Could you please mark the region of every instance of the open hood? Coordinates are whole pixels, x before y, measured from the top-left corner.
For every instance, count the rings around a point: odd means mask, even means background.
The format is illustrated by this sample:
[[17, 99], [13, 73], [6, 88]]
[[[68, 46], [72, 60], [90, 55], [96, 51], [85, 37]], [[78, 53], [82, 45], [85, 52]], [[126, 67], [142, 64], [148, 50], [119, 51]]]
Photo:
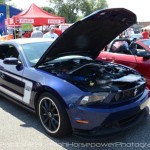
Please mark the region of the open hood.
[[43, 55], [37, 63], [36, 66], [37, 67], [48, 61], [61, 56], [71, 55], [76, 55], [76, 54], [89, 56], [94, 59], [98, 56], [98, 55], [108, 43], [109, 43], [122, 32], [126, 29], [132, 25], [136, 23], [136, 15], [132, 12], [126, 9], [122, 8], [113, 8], [111, 9], [107, 9], [99, 10], [93, 13], [81, 20], [75, 23], [59, 36], [51, 45]]

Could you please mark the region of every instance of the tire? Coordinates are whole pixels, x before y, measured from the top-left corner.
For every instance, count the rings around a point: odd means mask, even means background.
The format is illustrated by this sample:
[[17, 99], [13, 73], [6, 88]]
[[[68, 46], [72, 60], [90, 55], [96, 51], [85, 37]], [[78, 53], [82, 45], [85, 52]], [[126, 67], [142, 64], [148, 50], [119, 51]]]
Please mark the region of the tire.
[[62, 106], [64, 105], [60, 103], [57, 98], [49, 93], [43, 93], [39, 98], [37, 107], [38, 113], [39, 118], [42, 125], [47, 133], [54, 137], [61, 137], [65, 136], [69, 134], [71, 134], [72, 131], [71, 126], [67, 113], [65, 109], [66, 108]]

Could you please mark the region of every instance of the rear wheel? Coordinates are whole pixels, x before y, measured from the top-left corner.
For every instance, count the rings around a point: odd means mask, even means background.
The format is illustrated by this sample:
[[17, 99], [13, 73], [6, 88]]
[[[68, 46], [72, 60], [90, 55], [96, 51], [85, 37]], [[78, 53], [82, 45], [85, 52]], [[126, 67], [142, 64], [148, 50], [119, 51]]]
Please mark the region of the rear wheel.
[[66, 135], [70, 133], [71, 133], [71, 127], [69, 119], [65, 109], [62, 104], [61, 105], [57, 98], [52, 95], [48, 93], [44, 93], [39, 97], [38, 108], [38, 115], [41, 123], [45, 130], [52, 136], [57, 137], [61, 137]]

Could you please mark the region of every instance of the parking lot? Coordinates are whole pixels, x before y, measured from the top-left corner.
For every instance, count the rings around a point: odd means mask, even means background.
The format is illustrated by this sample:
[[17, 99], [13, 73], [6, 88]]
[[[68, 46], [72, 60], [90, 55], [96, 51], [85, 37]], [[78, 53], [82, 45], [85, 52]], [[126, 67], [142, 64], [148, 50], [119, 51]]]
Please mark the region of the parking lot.
[[5, 98], [0, 97], [0, 150], [46, 150], [67, 149], [71, 150], [76, 149], [101, 149], [106, 150], [110, 149], [113, 150], [117, 150], [122, 149], [120, 150], [133, 149], [139, 150], [144, 149], [150, 149], [150, 142], [149, 137], [150, 133], [149, 128], [150, 130], [150, 117], [145, 118], [142, 123], [131, 129], [125, 132], [123, 132], [113, 137], [101, 139], [95, 141], [79, 139], [79, 138], [72, 135], [61, 139], [56, 139], [51, 137], [46, 134], [39, 122], [37, 117], [33, 114], [16, 105], [9, 101], [4, 99]]

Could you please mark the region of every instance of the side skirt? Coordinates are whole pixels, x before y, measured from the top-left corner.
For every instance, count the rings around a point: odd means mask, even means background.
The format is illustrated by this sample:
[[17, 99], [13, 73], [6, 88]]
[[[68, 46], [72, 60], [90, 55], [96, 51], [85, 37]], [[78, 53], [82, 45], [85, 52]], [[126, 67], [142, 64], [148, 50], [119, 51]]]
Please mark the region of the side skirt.
[[1, 92], [0, 91], [0, 95], [8, 100], [9, 100], [21, 107], [22, 107], [27, 110], [35, 114], [36, 114], [36, 113], [35, 109], [30, 107], [23, 103], [8, 96]]

